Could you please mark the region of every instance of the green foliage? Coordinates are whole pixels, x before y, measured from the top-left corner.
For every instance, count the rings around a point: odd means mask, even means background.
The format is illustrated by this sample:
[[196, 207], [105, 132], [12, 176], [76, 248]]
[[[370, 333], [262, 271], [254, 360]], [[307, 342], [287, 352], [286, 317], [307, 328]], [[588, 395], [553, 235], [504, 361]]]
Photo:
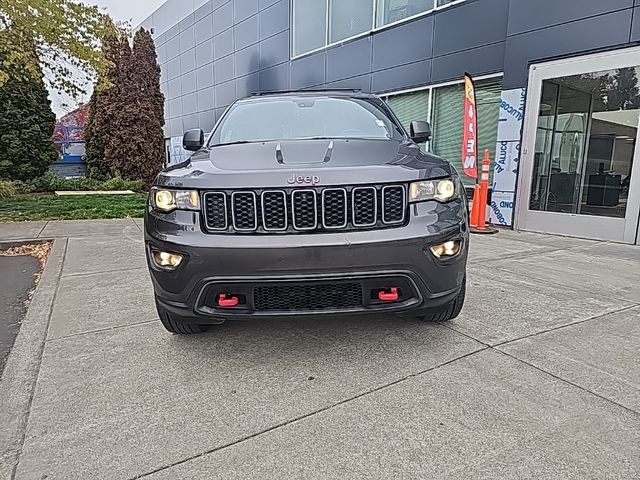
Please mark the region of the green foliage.
[[[72, 0], [1, 0], [0, 5], [0, 31], [11, 27], [13, 34], [3, 40], [11, 54], [0, 65], [0, 86], [12, 78], [16, 78], [17, 66], [22, 67], [22, 73], [38, 80], [41, 65], [47, 75], [50, 86], [75, 97], [84, 92], [83, 85], [96, 73], [101, 74], [109, 66], [98, 46], [104, 37], [119, 30], [110, 17], [95, 6]], [[35, 56], [31, 53], [35, 46]]]
[[146, 206], [147, 194], [132, 194], [130, 195], [97, 195], [57, 197], [50, 195], [38, 195], [20, 196], [3, 199], [0, 203], [0, 221], [54, 220], [67, 219], [135, 218], [133, 217], [143, 217]]
[[64, 179], [49, 171], [44, 175], [27, 183], [32, 187], [34, 192], [74, 191], [101, 191], [130, 190], [138, 192], [144, 190], [144, 185], [142, 181], [128, 180], [116, 177], [105, 180], [100, 180], [89, 178], [78, 178]]
[[24, 182], [17, 180], [0, 180], [0, 198], [5, 198], [22, 194], [26, 194], [31, 193], [35, 191], [35, 187], [29, 182]]
[[57, 176], [54, 172], [48, 171], [45, 175], [25, 182], [13, 180], [0, 180], [0, 197], [7, 197], [36, 192], [37, 193], [49, 193], [57, 191], [121, 191], [130, 190], [136, 192], [140, 192], [145, 191], [145, 186], [143, 181], [137, 180], [128, 180], [117, 177], [101, 180], [89, 178], [77, 178], [65, 179]]
[[[0, 116], [0, 178], [27, 180], [43, 174], [51, 163], [57, 159], [58, 154], [52, 140], [55, 118], [42, 77], [42, 71], [36, 76], [22, 76], [18, 74], [10, 77], [0, 86], [0, 105], [2, 109]], [[5, 65], [14, 53], [7, 49], [7, 43], [3, 41], [11, 32], [0, 30], [0, 66]]]

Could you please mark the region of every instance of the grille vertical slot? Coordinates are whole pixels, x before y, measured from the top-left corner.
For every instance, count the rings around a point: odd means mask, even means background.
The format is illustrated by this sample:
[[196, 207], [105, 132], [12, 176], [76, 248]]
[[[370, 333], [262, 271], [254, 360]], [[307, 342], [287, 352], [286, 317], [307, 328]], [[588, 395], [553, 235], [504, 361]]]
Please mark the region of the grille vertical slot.
[[265, 231], [282, 231], [287, 229], [288, 225], [287, 202], [287, 196], [285, 192], [280, 190], [270, 190], [262, 192], [261, 199], [262, 223]]
[[234, 228], [238, 231], [255, 231], [258, 225], [257, 204], [256, 194], [253, 192], [233, 192], [231, 199], [232, 206], [233, 224]]
[[382, 188], [382, 221], [386, 224], [399, 224], [404, 222], [406, 207], [406, 201], [405, 190], [403, 186], [386, 186]]
[[348, 217], [347, 212], [348, 210], [347, 191], [343, 188], [331, 188], [322, 190], [322, 219], [324, 228], [329, 229], [337, 229], [347, 227]]
[[220, 231], [228, 229], [228, 210], [225, 192], [208, 192], [204, 194], [205, 224], [207, 229], [213, 231]]
[[292, 195], [292, 206], [293, 226], [295, 230], [306, 231], [316, 229], [318, 224], [317, 205], [317, 196], [315, 190], [307, 189], [302, 190], [295, 190]]
[[370, 227], [376, 225], [377, 221], [377, 189], [374, 187], [357, 187], [352, 190], [352, 221], [354, 226], [361, 227]]

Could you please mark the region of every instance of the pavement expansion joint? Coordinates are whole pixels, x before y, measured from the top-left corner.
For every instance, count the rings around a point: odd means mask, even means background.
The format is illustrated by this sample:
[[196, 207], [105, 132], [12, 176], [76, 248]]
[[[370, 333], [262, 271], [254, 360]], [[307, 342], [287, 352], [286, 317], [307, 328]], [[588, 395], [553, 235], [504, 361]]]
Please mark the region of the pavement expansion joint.
[[236, 445], [286, 426], [303, 421], [314, 416], [371, 394], [399, 384], [405, 381], [422, 375], [484, 351], [490, 348], [484, 347], [421, 371], [409, 374], [403, 377], [368, 390], [305, 414], [253, 433], [245, 436], [221, 446], [202, 452], [172, 463], [144, 473], [134, 476], [129, 480], [136, 480], [185, 463], [225, 449]]
[[637, 416], [640, 416], [640, 413], [604, 396], [552, 373], [542, 368], [497, 348], [513, 342], [562, 329], [602, 318], [617, 313], [635, 308], [639, 305], [634, 305], [578, 321], [565, 325], [560, 326], [497, 344], [493, 345], [488, 344], [465, 333], [458, 330], [451, 326], [444, 323], [439, 323], [449, 329], [481, 344], [485, 346], [484, 350], [492, 350], [515, 360], [552, 377], [562, 382], [577, 388], [585, 392], [593, 395], [605, 401], [632, 413]]
[[144, 325], [160, 321], [156, 318], [151, 320], [147, 320], [121, 325], [93, 330], [85, 331], [47, 339], [47, 343], [54, 342], [76, 337], [92, 334], [107, 332], [109, 332], [126, 328]]
[[142, 270], [146, 270], [149, 268], [146, 266], [140, 266], [138, 267], [133, 267], [117, 269], [98, 270], [94, 271], [73, 273], [63, 274], [62, 276], [65, 278], [70, 278], [88, 276], [100, 274], [111, 273], [115, 273], [133, 271]]

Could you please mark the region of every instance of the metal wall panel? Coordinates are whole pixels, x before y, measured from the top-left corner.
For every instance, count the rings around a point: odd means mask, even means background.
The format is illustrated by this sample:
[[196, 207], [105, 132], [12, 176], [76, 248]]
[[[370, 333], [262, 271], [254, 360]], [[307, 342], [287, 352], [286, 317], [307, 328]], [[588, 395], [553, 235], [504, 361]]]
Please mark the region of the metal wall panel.
[[430, 59], [372, 73], [372, 91], [377, 92], [396, 90], [429, 84], [431, 79], [431, 59]]
[[529, 61], [546, 59], [563, 55], [585, 53], [591, 50], [623, 45], [629, 41], [631, 25], [631, 9], [565, 24], [507, 38], [504, 67], [504, 90], [526, 86], [528, 65]]
[[239, 50], [258, 42], [258, 16], [255, 15], [237, 24], [233, 27], [234, 31], [235, 50]]
[[179, 77], [180, 82], [181, 86], [181, 91], [183, 95], [186, 94], [191, 93], [196, 91], [196, 78], [195, 71], [191, 71]]
[[265, 69], [260, 71], [259, 87], [261, 91], [285, 90], [289, 88], [289, 81], [290, 65], [289, 62]]
[[197, 95], [197, 111], [200, 112], [213, 109], [215, 105], [214, 100], [215, 99], [214, 88], [210, 86], [209, 88], [198, 90]]
[[180, 52], [185, 52], [195, 46], [195, 42], [194, 27], [190, 26], [179, 34]]
[[327, 88], [350, 88], [362, 90], [364, 92], [370, 92], [371, 90], [372, 74], [366, 74], [359, 76], [343, 79], [328, 83], [326, 85]]
[[197, 95], [194, 93], [190, 93], [183, 96], [182, 99], [182, 111], [183, 115], [189, 115], [197, 112]]
[[218, 9], [213, 11], [213, 31], [214, 35], [218, 34], [229, 28], [233, 27], [233, 2], [228, 2]]
[[234, 54], [235, 70], [235, 77], [241, 77], [259, 70], [259, 45], [255, 44], [237, 52]]
[[235, 86], [234, 81], [230, 81], [225, 83], [219, 84], [215, 86], [215, 97], [214, 101], [216, 107], [220, 107], [227, 106], [235, 100]]
[[213, 41], [214, 55], [214, 59], [216, 60], [233, 53], [234, 47], [233, 30], [230, 29], [214, 37]]
[[633, 0], [533, 0], [510, 0], [508, 36], [569, 22], [594, 16], [633, 6]]
[[226, 82], [234, 78], [234, 59], [232, 54], [228, 56], [214, 62], [214, 81], [216, 85], [222, 83]]
[[182, 75], [193, 70], [195, 70], [196, 66], [196, 53], [195, 49], [191, 49], [180, 55], [180, 71]]
[[304, 88], [324, 84], [325, 82], [325, 73], [326, 51], [321, 52], [291, 61], [291, 88]]
[[213, 16], [209, 15], [195, 23], [194, 27], [195, 35], [195, 43], [198, 44], [206, 40], [211, 38], [213, 34], [213, 22], [212, 20]]
[[236, 94], [236, 98], [239, 99], [244, 98], [260, 90], [259, 81], [259, 74], [260, 73], [257, 72], [235, 79]]
[[[640, 42], [640, 7], [636, 7], [634, 10], [632, 28], [630, 40], [633, 42]], [[640, 5], [640, 0], [635, 1]]]
[[484, 0], [470, 3], [464, 3], [442, 11], [434, 16], [433, 56], [440, 56], [468, 49], [504, 41], [507, 29], [509, 0]]
[[372, 39], [368, 36], [327, 50], [326, 63], [326, 78], [327, 82], [331, 82], [342, 79], [371, 73]]
[[289, 0], [280, 0], [259, 13], [259, 38], [262, 40], [269, 37], [286, 30], [289, 28]]
[[479, 75], [497, 72], [501, 72], [503, 68], [505, 48], [505, 42], [499, 43], [462, 51], [457, 53], [434, 58], [432, 64], [431, 82], [436, 83], [451, 80], [460, 79], [466, 71], [474, 75]]
[[234, 0], [234, 21], [236, 24], [244, 20], [258, 12], [258, 0]]
[[202, 43], [198, 45], [195, 49], [195, 58], [196, 66], [200, 66], [213, 62], [213, 40], [214, 39], [210, 38]]
[[432, 57], [432, 43], [433, 15], [374, 34], [373, 39], [373, 59], [372, 70], [379, 70], [426, 59]]
[[267, 68], [272, 66], [289, 60], [289, 32], [285, 31], [260, 42], [260, 69]]
[[200, 67], [196, 71], [196, 84], [198, 89], [206, 88], [214, 85], [213, 68], [213, 62]]

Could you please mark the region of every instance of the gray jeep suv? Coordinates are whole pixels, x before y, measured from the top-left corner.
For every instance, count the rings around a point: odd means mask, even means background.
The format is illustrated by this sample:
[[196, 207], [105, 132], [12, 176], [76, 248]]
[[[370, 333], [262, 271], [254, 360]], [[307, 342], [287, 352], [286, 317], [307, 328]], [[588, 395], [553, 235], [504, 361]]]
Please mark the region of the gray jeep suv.
[[468, 241], [467, 199], [457, 172], [447, 161], [423, 152], [417, 144], [430, 140], [429, 123], [413, 121], [409, 135], [379, 96], [352, 91], [312, 91], [263, 93], [236, 102], [226, 110], [205, 142], [202, 130], [190, 130], [183, 137], [184, 148], [195, 152], [189, 160], [160, 172], [151, 191], [145, 218], [145, 245], [160, 320], [168, 331], [181, 334], [199, 333], [227, 320], [297, 316], [385, 314], [411, 315], [438, 322], [457, 317], [464, 303]]

